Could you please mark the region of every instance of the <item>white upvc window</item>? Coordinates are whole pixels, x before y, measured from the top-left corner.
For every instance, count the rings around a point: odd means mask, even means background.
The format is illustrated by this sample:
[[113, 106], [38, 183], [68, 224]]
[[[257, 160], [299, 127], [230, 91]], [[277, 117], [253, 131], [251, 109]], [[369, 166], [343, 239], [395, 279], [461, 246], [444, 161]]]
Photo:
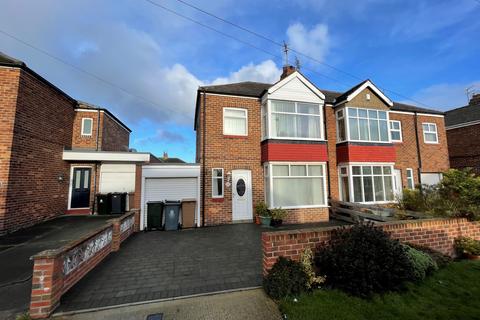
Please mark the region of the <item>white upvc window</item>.
[[441, 173], [421, 173], [421, 183], [422, 185], [433, 186], [438, 185], [441, 181], [443, 177], [443, 174]]
[[312, 103], [277, 100], [269, 100], [263, 109], [262, 120], [265, 133], [265, 138], [282, 139], [309, 140], [324, 140], [324, 131], [322, 107], [319, 103]]
[[402, 142], [402, 132], [401, 121], [395, 120], [390, 120], [390, 131], [391, 141], [394, 142]]
[[[337, 120], [338, 142], [346, 141], [361, 142], [372, 142], [387, 143], [391, 142], [389, 131], [389, 121], [388, 112], [380, 110], [350, 107], [345, 107], [345, 108], [337, 111]], [[345, 127], [345, 135], [346, 139], [341, 140], [343, 133], [340, 131], [344, 125]]]
[[91, 118], [82, 118], [81, 131], [81, 135], [84, 136], [91, 136], [93, 131], [93, 119]]
[[346, 141], [346, 134], [345, 115], [345, 109], [341, 109], [336, 111], [336, 121], [337, 141], [340, 142]]
[[292, 208], [327, 207], [327, 191], [325, 167], [325, 163], [269, 163], [265, 165], [265, 190], [266, 201], [270, 208], [280, 207], [288, 209]]
[[407, 184], [407, 188], [410, 189], [414, 189], [415, 187], [414, 178], [413, 169], [409, 168], [406, 169]]
[[437, 125], [434, 123], [422, 123], [424, 142], [428, 144], [434, 144], [438, 143], [438, 138]]
[[223, 189], [224, 183], [224, 169], [222, 168], [213, 168], [212, 171], [212, 198], [223, 198], [224, 196], [224, 187]]
[[223, 134], [225, 135], [248, 136], [248, 112], [246, 109], [238, 108], [223, 108]]
[[350, 164], [339, 167], [339, 177], [341, 200], [346, 201], [365, 203], [385, 203], [394, 201], [393, 172], [393, 164], [377, 164]]

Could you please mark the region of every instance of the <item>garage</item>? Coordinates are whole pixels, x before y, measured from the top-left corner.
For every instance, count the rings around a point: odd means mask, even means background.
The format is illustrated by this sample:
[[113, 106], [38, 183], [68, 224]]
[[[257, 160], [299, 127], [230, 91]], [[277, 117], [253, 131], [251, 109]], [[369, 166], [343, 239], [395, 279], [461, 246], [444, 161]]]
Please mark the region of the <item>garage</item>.
[[142, 206], [141, 227], [142, 231], [146, 226], [147, 206], [148, 202], [171, 200], [196, 199], [196, 206], [195, 225], [200, 227], [200, 166], [195, 164], [178, 165], [160, 164], [151, 164], [142, 166], [142, 193], [141, 206]]

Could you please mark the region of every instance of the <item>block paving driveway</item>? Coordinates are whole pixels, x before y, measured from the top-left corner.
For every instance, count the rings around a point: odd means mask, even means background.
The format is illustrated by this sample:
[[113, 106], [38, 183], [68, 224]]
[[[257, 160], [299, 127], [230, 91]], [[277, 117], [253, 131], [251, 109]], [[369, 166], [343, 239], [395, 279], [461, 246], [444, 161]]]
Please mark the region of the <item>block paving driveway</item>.
[[86, 309], [167, 298], [234, 289], [261, 286], [262, 276], [261, 232], [266, 230], [254, 224], [237, 224], [169, 232], [155, 231], [137, 233], [123, 243], [120, 251], [109, 256], [66, 294], [62, 299], [58, 312]]

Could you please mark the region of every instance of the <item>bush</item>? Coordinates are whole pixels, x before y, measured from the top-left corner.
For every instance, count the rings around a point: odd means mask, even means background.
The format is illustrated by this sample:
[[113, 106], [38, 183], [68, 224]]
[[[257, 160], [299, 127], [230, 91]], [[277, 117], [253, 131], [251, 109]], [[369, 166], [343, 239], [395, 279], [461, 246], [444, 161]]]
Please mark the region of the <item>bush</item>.
[[438, 266], [434, 260], [427, 254], [408, 245], [403, 245], [406, 249], [406, 253], [413, 267], [414, 280], [419, 281], [423, 280], [428, 275], [437, 270], [438, 270]]
[[473, 255], [480, 255], [480, 241], [472, 239], [473, 238], [464, 237], [460, 237], [454, 240], [454, 247], [456, 252], [458, 256]]
[[279, 208], [273, 208], [275, 209], [271, 209], [270, 212], [272, 219], [278, 220], [282, 220], [286, 217], [288, 213], [285, 209]]
[[430, 256], [437, 265], [438, 268], [442, 268], [444, 267], [453, 261], [453, 259], [449, 256], [425, 246], [418, 245], [412, 244], [408, 244], [409, 246]]
[[315, 259], [317, 268], [326, 276], [326, 284], [357, 296], [367, 297], [374, 293], [383, 292], [402, 288], [405, 281], [414, 279], [413, 267], [406, 253], [406, 248], [396, 240], [392, 240], [387, 233], [371, 224], [357, 224], [349, 229], [344, 228], [334, 230], [328, 245], [318, 250]]
[[255, 207], [255, 209], [257, 216], [264, 217], [269, 217], [270, 215], [270, 213], [268, 207], [266, 203], [262, 201], [262, 202], [257, 203], [257, 204]]
[[308, 276], [305, 271], [301, 263], [280, 256], [279, 258], [263, 281], [263, 287], [266, 293], [273, 299], [280, 299], [292, 295], [297, 295], [306, 291], [307, 291]]
[[307, 275], [308, 280], [307, 283], [307, 288], [310, 289], [315, 288], [319, 286], [323, 283], [325, 282], [325, 277], [321, 276], [317, 276], [314, 270], [313, 265], [313, 253], [311, 249], [307, 248], [308, 249], [303, 250], [300, 257], [300, 263], [301, 263], [304, 270]]

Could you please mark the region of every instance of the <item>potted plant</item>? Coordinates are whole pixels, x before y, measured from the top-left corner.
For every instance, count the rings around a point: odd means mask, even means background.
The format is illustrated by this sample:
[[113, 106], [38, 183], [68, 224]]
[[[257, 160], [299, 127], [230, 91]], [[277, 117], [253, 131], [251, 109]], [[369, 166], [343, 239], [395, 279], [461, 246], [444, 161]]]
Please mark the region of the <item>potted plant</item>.
[[480, 259], [480, 241], [471, 238], [465, 237], [458, 237], [460, 238], [456, 238], [454, 242], [454, 246], [458, 256], [464, 257], [471, 260], [476, 260]]
[[287, 214], [287, 212], [285, 209], [279, 208], [275, 208], [271, 210], [271, 221], [270, 225], [273, 227], [278, 227], [282, 225], [283, 221]]
[[259, 224], [261, 223], [264, 226], [269, 226], [271, 221], [271, 216], [268, 207], [265, 202], [260, 202], [256, 205], [255, 209], [256, 213], [256, 218], [260, 221], [256, 223]]

